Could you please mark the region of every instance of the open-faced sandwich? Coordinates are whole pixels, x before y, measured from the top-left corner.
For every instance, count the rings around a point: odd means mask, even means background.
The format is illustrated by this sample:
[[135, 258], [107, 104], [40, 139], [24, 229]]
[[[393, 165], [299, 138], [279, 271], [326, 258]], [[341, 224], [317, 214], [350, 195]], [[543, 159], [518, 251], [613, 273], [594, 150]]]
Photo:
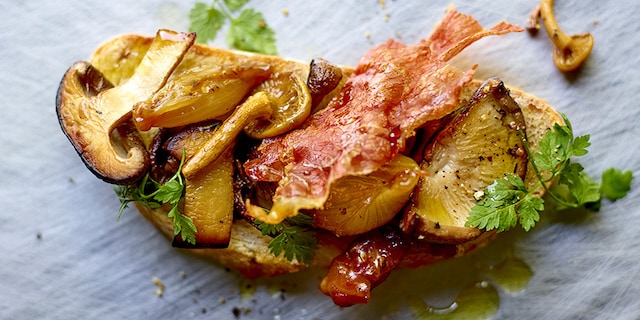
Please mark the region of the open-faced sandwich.
[[471, 17], [450, 9], [428, 38], [410, 46], [391, 40], [368, 51], [355, 68], [339, 66], [318, 58], [309, 63], [194, 44], [195, 34], [161, 30], [153, 37], [126, 34], [99, 46], [89, 61], [75, 63], [62, 78], [57, 97], [57, 111], [61, 127], [88, 168], [99, 178], [115, 185], [124, 205], [133, 201], [141, 213], [172, 240], [173, 244], [210, 258], [249, 277], [270, 276], [293, 272], [311, 266], [329, 267], [326, 275], [319, 288], [341, 306], [367, 302], [373, 289], [396, 268], [420, 266], [463, 255], [492, 239], [497, 233], [484, 222], [469, 223], [471, 209], [485, 197], [484, 190], [502, 179], [517, 179], [537, 197], [544, 192], [546, 170], [533, 170], [530, 160], [548, 130], [566, 123], [561, 115], [541, 99], [504, 84], [499, 78], [474, 80], [474, 67], [463, 71], [447, 63], [469, 45], [483, 37], [523, 31], [520, 27], [503, 21], [487, 30]]

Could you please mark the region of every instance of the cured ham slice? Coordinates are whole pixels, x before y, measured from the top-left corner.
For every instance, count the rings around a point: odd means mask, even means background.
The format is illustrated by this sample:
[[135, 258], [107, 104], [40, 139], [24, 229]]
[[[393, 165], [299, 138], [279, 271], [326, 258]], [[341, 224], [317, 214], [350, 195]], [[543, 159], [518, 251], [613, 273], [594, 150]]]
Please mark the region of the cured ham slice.
[[249, 214], [262, 221], [269, 223], [278, 223], [286, 218], [297, 214], [299, 209], [321, 208], [326, 200], [332, 183], [344, 176], [369, 174], [389, 162], [404, 149], [406, 140], [414, 135], [417, 129], [432, 120], [440, 119], [458, 108], [461, 88], [473, 79], [475, 67], [463, 71], [447, 64], [449, 60], [472, 43], [486, 36], [522, 31], [519, 26], [501, 22], [489, 29], [485, 29], [472, 17], [450, 9], [428, 39], [422, 40], [414, 45], [407, 45], [391, 40], [371, 50], [364, 55], [337, 97], [324, 110], [311, 116], [302, 127], [282, 136], [264, 140], [245, 164], [245, 171], [252, 180], [279, 182], [270, 212], [248, 204]]

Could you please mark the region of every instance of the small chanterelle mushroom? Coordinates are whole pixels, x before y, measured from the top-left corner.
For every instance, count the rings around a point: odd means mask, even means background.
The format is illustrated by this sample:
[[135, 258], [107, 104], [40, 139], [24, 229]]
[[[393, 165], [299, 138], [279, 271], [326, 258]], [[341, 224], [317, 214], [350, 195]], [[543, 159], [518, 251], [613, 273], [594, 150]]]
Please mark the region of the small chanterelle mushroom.
[[154, 93], [165, 85], [168, 78], [194, 42], [195, 34], [160, 30], [134, 74], [127, 82], [115, 87], [101, 73], [86, 62], [78, 62], [71, 66], [65, 74], [59, 86], [56, 102], [59, 121], [63, 130], [89, 169], [102, 179], [110, 183], [125, 184], [138, 180], [146, 173], [150, 162], [148, 154], [131, 120], [131, 110], [136, 103], [147, 99]]
[[591, 33], [584, 33], [572, 35], [565, 34], [559, 27], [556, 21], [553, 10], [553, 0], [541, 0], [540, 9], [540, 16], [547, 33], [555, 47], [553, 54], [553, 58], [556, 65], [561, 71], [573, 71], [580, 67], [590, 54], [594, 41]]

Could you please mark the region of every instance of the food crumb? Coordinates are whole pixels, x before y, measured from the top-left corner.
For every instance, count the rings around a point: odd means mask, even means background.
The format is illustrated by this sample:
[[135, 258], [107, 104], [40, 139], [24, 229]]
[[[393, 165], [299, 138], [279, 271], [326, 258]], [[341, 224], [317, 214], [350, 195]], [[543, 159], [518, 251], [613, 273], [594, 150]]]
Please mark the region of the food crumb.
[[226, 303], [226, 299], [224, 297], [220, 297], [218, 300], [218, 301], [220, 304], [224, 304]]
[[286, 18], [289, 14], [289, 10], [287, 8], [283, 8], [282, 11], [282, 13]]
[[385, 9], [386, 7], [385, 0], [380, 0], [378, 1], [382, 9]]
[[157, 277], [155, 275], [152, 279], [153, 283], [157, 288], [155, 292], [156, 296], [161, 297], [162, 297], [164, 293], [165, 287], [161, 280]]
[[388, 14], [384, 14], [384, 15], [383, 17], [385, 22], [388, 22], [390, 18], [390, 15]]
[[179, 274], [180, 278], [182, 279], [186, 278], [186, 273], [184, 271], [180, 271]]
[[368, 31], [365, 32], [365, 36], [368, 40], [371, 36], [371, 33]]

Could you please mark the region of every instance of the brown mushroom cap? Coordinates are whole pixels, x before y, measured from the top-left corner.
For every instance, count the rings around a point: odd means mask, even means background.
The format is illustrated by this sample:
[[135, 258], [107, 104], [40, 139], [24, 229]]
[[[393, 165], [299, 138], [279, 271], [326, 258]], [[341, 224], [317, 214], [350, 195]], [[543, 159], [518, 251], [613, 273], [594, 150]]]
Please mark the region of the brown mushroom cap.
[[540, 15], [548, 35], [552, 41], [555, 47], [553, 54], [554, 61], [558, 69], [565, 72], [572, 71], [578, 69], [590, 54], [594, 43], [594, 39], [590, 33], [586, 33], [571, 35], [565, 34], [560, 28], [555, 18], [553, 10], [553, 0], [541, 0], [540, 9]]
[[147, 98], [163, 86], [168, 78], [195, 40], [195, 34], [180, 33], [164, 30], [160, 30], [132, 77], [127, 82], [115, 87], [101, 73], [86, 62], [79, 62], [70, 67], [63, 77], [59, 87], [56, 102], [56, 109], [61, 127], [86, 165], [97, 176], [108, 183], [129, 184], [138, 180], [145, 174], [149, 166], [149, 156], [138, 132], [132, 124], [131, 111], [134, 104]]
[[114, 87], [101, 73], [86, 62], [77, 62], [66, 72], [59, 86], [56, 102], [58, 119], [61, 127], [89, 170], [106, 182], [120, 184], [127, 184], [138, 180], [147, 171], [149, 163], [149, 156], [140, 138], [136, 133], [130, 122], [123, 119], [126, 112], [105, 104], [100, 95]]

